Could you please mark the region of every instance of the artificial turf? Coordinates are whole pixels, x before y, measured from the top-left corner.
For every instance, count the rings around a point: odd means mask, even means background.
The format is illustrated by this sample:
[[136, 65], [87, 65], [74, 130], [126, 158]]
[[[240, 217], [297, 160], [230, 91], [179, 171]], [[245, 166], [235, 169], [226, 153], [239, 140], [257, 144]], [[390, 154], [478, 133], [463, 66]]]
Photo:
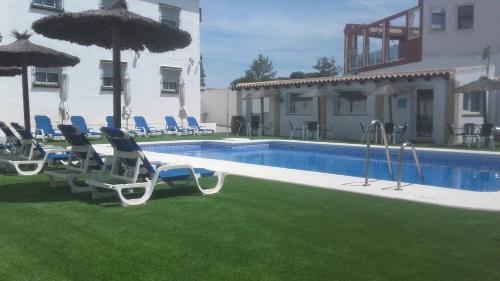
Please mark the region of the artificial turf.
[[480, 212], [447, 208], [265, 181], [229, 176], [221, 193], [213, 196], [194, 195], [189, 188], [174, 190], [162, 186], [147, 205], [130, 208], [121, 208], [116, 199], [100, 201], [91, 200], [88, 194], [72, 195], [67, 188], [49, 188], [46, 176], [25, 177], [0, 176], [0, 280], [459, 280], [500, 280], [500, 213]]

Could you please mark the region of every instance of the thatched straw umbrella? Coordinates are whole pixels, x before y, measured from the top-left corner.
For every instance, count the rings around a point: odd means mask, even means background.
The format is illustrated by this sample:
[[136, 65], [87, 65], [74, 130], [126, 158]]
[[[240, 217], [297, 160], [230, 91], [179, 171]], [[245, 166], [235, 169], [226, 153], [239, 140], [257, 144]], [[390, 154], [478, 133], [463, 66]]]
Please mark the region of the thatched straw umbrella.
[[191, 42], [191, 37], [189, 33], [128, 11], [125, 0], [117, 0], [110, 8], [95, 10], [91, 10], [75, 13], [64, 13], [43, 18], [34, 22], [32, 27], [37, 32], [51, 38], [65, 40], [87, 46], [94, 45], [108, 49], [113, 49], [113, 102], [114, 124], [117, 128], [121, 127], [121, 68], [121, 50], [143, 51], [146, 47], [151, 52], [159, 53], [187, 47]]
[[22, 73], [22, 69], [18, 67], [0, 67], [0, 76], [3, 77], [11, 77], [15, 76], [23, 74]]
[[22, 71], [23, 105], [24, 103], [24, 124], [27, 129], [31, 127], [28, 83], [27, 68], [29, 66], [44, 67], [55, 67], [74, 66], [80, 62], [79, 58], [49, 48], [34, 44], [29, 41], [31, 35], [26, 32], [22, 33], [15, 31], [13, 34], [17, 40], [11, 44], [0, 46], [0, 66], [14, 66], [21, 67]]

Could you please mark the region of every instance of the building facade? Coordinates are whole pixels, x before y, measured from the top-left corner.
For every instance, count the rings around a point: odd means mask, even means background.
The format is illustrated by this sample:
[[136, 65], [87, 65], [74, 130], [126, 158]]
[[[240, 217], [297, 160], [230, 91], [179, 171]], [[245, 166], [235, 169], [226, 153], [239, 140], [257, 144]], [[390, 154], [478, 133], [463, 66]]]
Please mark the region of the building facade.
[[[160, 128], [165, 127], [164, 115], [177, 116], [179, 111], [179, 93], [183, 84], [188, 114], [200, 118], [200, 25], [201, 17], [199, 0], [128, 0], [128, 10], [186, 31], [192, 35], [192, 44], [184, 49], [158, 54], [151, 53], [146, 50], [140, 53], [129, 51], [122, 51], [122, 63], [124, 87], [130, 90], [132, 97], [132, 115], [144, 115], [151, 125]], [[32, 119], [35, 114], [49, 115], [54, 123], [60, 123], [58, 112], [61, 74], [66, 73], [69, 80], [69, 98], [67, 103], [71, 115], [83, 115], [91, 126], [100, 126], [105, 124], [105, 117], [112, 114], [112, 51], [94, 46], [87, 47], [63, 41], [49, 39], [34, 33], [30, 40], [34, 43], [68, 53], [80, 58], [81, 62], [74, 67], [62, 68], [47, 68], [29, 67], [29, 87]], [[88, 1], [66, 0], [20, 0], [18, 1], [0, 1], [0, 33], [2, 37], [1, 45], [8, 44], [16, 40], [9, 34], [13, 30], [23, 31], [30, 30], [32, 22], [43, 17], [64, 12], [76, 12], [104, 7], [114, 1], [110, 0], [92, 0]], [[0, 115], [0, 119], [7, 122], [22, 121], [22, 100], [21, 77], [0, 78], [0, 90], [3, 100]], [[128, 123], [130, 128], [134, 126], [132, 118]], [[124, 127], [127, 122], [123, 121]]]
[[[500, 37], [493, 35], [498, 18], [495, 11], [500, 11], [500, 2], [495, 0], [419, 0], [417, 6], [369, 24], [348, 23], [345, 29], [345, 76], [243, 84], [239, 84], [236, 88], [245, 94], [264, 90], [269, 92], [265, 98], [267, 120], [273, 120], [274, 133], [284, 136], [289, 135], [292, 125], [297, 126], [307, 121], [317, 121], [327, 129], [333, 126], [332, 137], [340, 139], [359, 140], [362, 133], [361, 125], [376, 119], [389, 122], [388, 108], [393, 107], [393, 121], [398, 125], [408, 124], [406, 139], [444, 144], [449, 136], [448, 123], [461, 127], [465, 123], [483, 124], [481, 94], [464, 95], [455, 91], [457, 87], [487, 75], [493, 79], [500, 76]], [[481, 93], [488, 96], [489, 122], [500, 125], [500, 97], [491, 93]], [[402, 90], [389, 105], [389, 98], [369, 94], [381, 83], [389, 83]], [[259, 109], [255, 109], [255, 101], [243, 102], [248, 118], [259, 115]], [[490, 66], [483, 58], [483, 54], [488, 45], [490, 50]], [[325, 93], [322, 97], [306, 96], [317, 89]]]

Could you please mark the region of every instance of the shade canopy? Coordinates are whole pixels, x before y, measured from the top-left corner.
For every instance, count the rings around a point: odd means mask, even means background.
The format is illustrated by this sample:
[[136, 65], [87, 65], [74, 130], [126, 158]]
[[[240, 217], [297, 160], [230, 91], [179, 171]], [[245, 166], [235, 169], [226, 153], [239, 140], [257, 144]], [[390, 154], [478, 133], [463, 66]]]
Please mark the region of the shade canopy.
[[178, 115], [181, 120], [186, 119], [188, 115], [187, 112], [185, 105], [186, 105], [185, 98], [185, 84], [183, 79], [180, 84], [179, 95], [179, 111]]
[[0, 66], [21, 67], [22, 77], [23, 102], [24, 118], [24, 124], [27, 129], [31, 127], [28, 83], [27, 68], [29, 66], [46, 67], [53, 67], [74, 66], [80, 62], [79, 58], [68, 54], [35, 44], [29, 41], [31, 35], [26, 32], [22, 33], [15, 31], [13, 34], [17, 40], [11, 44], [0, 46]]
[[0, 66], [15, 66], [19, 67], [26, 66], [50, 67], [65, 66], [74, 66], [80, 62], [79, 58], [68, 54], [35, 44], [29, 41], [31, 35], [26, 33], [22, 34], [14, 33], [17, 39], [16, 41], [8, 45], [0, 46]]
[[146, 47], [149, 51], [157, 53], [175, 50], [189, 46], [192, 40], [191, 35], [185, 31], [137, 14], [129, 11], [125, 0], [118, 0], [108, 8], [96, 10], [91, 10], [75, 13], [63, 13], [39, 19], [33, 23], [32, 28], [37, 32], [50, 38], [64, 40], [86, 46], [94, 45], [113, 50], [113, 118], [115, 127], [121, 128], [121, 79], [121, 50], [143, 51]]
[[487, 77], [483, 76], [477, 80], [457, 88], [456, 91], [458, 93], [479, 93], [483, 92], [500, 90], [500, 81], [491, 79]]
[[191, 35], [187, 32], [126, 10], [128, 9], [125, 1], [116, 1], [116, 3], [109, 8], [96, 10], [90, 10], [74, 13], [63, 13], [43, 18], [38, 20], [33, 23], [32, 27], [34, 31], [50, 38], [68, 41], [86, 46], [94, 45], [108, 49], [113, 48], [112, 34], [114, 25], [118, 26], [122, 30], [120, 44], [120, 50], [128, 50], [141, 51], [146, 48], [152, 52], [163, 52], [170, 51], [186, 47], [190, 45], [192, 40]]
[[0, 67], [0, 76], [5, 77], [9, 77], [16, 76], [22, 74], [22, 69], [18, 67]]
[[67, 103], [69, 95], [69, 79], [66, 73], [65, 73], [61, 75], [61, 83], [59, 96], [60, 100], [60, 103], [58, 108], [59, 116], [62, 124], [63, 122], [70, 119], [69, 109], [67, 105]]

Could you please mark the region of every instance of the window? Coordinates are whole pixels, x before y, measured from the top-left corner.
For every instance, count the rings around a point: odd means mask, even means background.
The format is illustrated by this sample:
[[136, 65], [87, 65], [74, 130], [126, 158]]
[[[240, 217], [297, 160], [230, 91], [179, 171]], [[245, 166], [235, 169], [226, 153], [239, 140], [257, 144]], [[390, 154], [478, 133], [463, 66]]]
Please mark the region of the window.
[[59, 87], [60, 83], [60, 77], [62, 72], [62, 68], [60, 67], [48, 67], [50, 68], [42, 67], [34, 67], [33, 70], [33, 85], [35, 86], [46, 87]]
[[434, 7], [432, 8], [431, 9], [431, 16], [432, 20], [431, 25], [431, 30], [434, 31], [445, 31], [446, 27], [446, 11], [444, 7]]
[[458, 9], [458, 28], [459, 30], [472, 29], [474, 26], [474, 6], [472, 5], [465, 5], [463, 6], [459, 6]]
[[178, 94], [179, 92], [181, 76], [182, 70], [178, 68], [164, 67], [162, 67], [161, 70], [162, 82], [161, 80], [162, 88], [162, 92], [165, 93]]
[[32, 7], [47, 9], [56, 10], [63, 10], [63, 0], [32, 0]]
[[301, 97], [301, 93], [297, 93], [295, 94], [290, 94], [289, 97], [289, 113], [292, 114], [308, 114], [313, 112], [313, 98], [309, 97]]
[[104, 9], [109, 8], [113, 3], [114, 5], [115, 0], [100, 0], [99, 7], [99, 8]]
[[360, 92], [343, 92], [336, 97], [335, 114], [342, 115], [363, 115], [367, 114], [367, 96]]
[[160, 4], [160, 14], [161, 12], [160, 22], [167, 25], [172, 27], [179, 28], [180, 26], [180, 9], [175, 7]]
[[[101, 74], [101, 79], [102, 81], [101, 85], [102, 89], [107, 90], [112, 90], [113, 88], [113, 65], [111, 61], [102, 61], [100, 62]], [[122, 62], [121, 66], [122, 86], [122, 91], [123, 89], [124, 81], [124, 77], [128, 76], [127, 75], [127, 64]]]
[[467, 93], [469, 94], [464, 94], [463, 103], [463, 111], [467, 113], [481, 113], [482, 111], [482, 102], [484, 93]]

